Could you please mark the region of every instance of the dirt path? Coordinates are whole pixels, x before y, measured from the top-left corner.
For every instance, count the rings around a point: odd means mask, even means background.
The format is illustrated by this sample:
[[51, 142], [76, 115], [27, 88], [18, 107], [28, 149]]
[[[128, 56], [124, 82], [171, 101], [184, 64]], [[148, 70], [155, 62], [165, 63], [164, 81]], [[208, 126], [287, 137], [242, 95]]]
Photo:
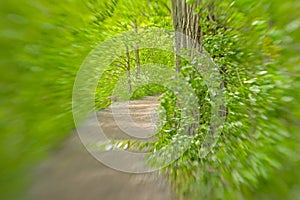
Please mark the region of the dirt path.
[[[28, 200], [153, 200], [166, 200], [171, 199], [170, 191], [165, 181], [153, 173], [141, 174], [131, 174], [117, 171], [107, 167], [91, 156], [83, 146], [77, 134], [73, 133], [66, 141], [62, 148], [55, 153], [53, 157], [40, 165], [35, 172], [33, 184], [30, 188], [28, 195]], [[118, 127], [128, 124], [130, 127], [127, 110], [124, 108], [129, 108], [131, 119], [137, 124], [148, 132], [154, 132], [153, 119], [153, 113], [158, 104], [155, 97], [148, 97], [141, 100], [133, 101], [126, 105], [122, 103], [117, 103], [113, 104], [113, 111], [119, 113], [117, 119], [118, 123], [113, 119], [112, 110], [112, 106], [97, 113], [99, 122], [106, 133], [109, 133], [108, 137], [116, 139], [129, 138], [138, 136], [143, 137], [149, 133], [144, 133], [131, 131], [132, 136], [127, 135]], [[87, 121], [81, 129], [89, 133], [94, 133], [97, 128], [94, 121]]]

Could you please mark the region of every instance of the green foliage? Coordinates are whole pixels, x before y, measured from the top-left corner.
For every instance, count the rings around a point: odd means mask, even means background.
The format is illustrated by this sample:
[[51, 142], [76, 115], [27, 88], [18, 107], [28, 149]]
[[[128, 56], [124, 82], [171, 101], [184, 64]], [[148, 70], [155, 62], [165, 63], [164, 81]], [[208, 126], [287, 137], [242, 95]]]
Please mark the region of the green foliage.
[[[188, 150], [178, 159], [164, 169], [169, 176], [175, 190], [181, 199], [290, 199], [299, 198], [300, 194], [294, 188], [299, 188], [299, 172], [295, 169], [299, 168], [299, 141], [297, 117], [294, 113], [299, 111], [288, 104], [299, 98], [295, 90], [299, 88], [298, 70], [291, 68], [293, 64], [299, 67], [299, 60], [284, 40], [285, 37], [293, 37], [282, 29], [296, 26], [298, 18], [292, 20], [294, 24], [280, 26], [282, 19], [278, 18], [274, 21], [272, 12], [280, 9], [278, 4], [259, 1], [245, 3], [244, 1], [212, 1], [203, 1], [197, 10], [201, 18], [200, 26], [203, 33], [203, 45], [219, 68], [225, 87], [227, 114], [221, 135], [216, 145], [207, 157], [200, 159], [202, 145], [209, 128], [211, 101], [201, 75], [190, 65], [182, 66], [182, 71], [198, 96], [200, 108], [198, 112], [200, 117], [198, 131]], [[157, 134], [158, 141], [153, 144], [152, 150], [156, 151], [164, 147], [175, 139], [182, 140], [178, 136], [178, 124], [183, 122], [176, 104], [176, 97], [170, 93], [165, 93], [161, 100], [163, 109], [167, 112], [163, 116], [161, 129]], [[295, 78], [287, 75], [290, 70], [295, 71]], [[299, 39], [294, 35], [293, 40]], [[296, 28], [291, 28], [295, 33]]]
[[25, 179], [33, 164], [42, 157], [52, 148], [58, 144], [61, 140], [73, 127], [71, 111], [71, 96], [73, 83], [77, 69], [84, 56], [89, 50], [90, 41], [80, 30], [85, 27], [90, 15], [88, 11], [80, 1], [74, 1], [71, 5], [65, 2], [57, 1], [50, 3], [46, 1], [3, 1], [1, 5], [1, 35], [0, 39], [1, 47], [1, 72], [0, 76], [1, 88], [1, 104], [3, 108], [0, 112], [1, 120], [1, 143], [0, 147], [1, 163], [1, 174], [0, 191], [2, 199], [13, 199], [20, 195], [19, 191], [26, 183]]

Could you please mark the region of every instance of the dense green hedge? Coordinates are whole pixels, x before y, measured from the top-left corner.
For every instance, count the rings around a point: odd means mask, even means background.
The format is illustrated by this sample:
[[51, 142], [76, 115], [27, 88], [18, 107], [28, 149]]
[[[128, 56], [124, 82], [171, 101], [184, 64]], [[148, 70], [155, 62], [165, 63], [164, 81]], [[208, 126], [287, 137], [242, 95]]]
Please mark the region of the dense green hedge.
[[[200, 116], [199, 128], [188, 150], [176, 161], [163, 169], [169, 176], [175, 190], [181, 199], [281, 199], [285, 198], [296, 199], [300, 197], [299, 190], [299, 163], [299, 126], [298, 122], [299, 110], [294, 103], [298, 101], [299, 79], [299, 57], [295, 55], [297, 49], [290, 49], [300, 38], [294, 34], [299, 26], [299, 16], [292, 15], [288, 21], [276, 13], [297, 12], [291, 6], [299, 7], [299, 3], [287, 3], [282, 5], [278, 2], [252, 1], [228, 1], [208, 0], [202, 2], [197, 11], [200, 15], [204, 46], [218, 67], [225, 85], [226, 104], [227, 112], [221, 135], [215, 147], [206, 157], [201, 159], [201, 147], [210, 127], [210, 119], [211, 99], [207, 88], [201, 84], [201, 75], [194, 66], [182, 66], [182, 71], [194, 89], [194, 93], [198, 94], [200, 107], [198, 112]], [[167, 111], [163, 128], [157, 133], [158, 141], [154, 143], [152, 148], [154, 152], [170, 143], [185, 138], [177, 136], [179, 129], [178, 125], [185, 122], [178, 114], [182, 108], [176, 108], [176, 97], [171, 93], [162, 96], [162, 108]]]
[[[29, 1], [12, 1], [4, 1], [0, 2], [1, 30], [0, 36], [1, 50], [0, 54], [1, 60], [1, 108], [0, 112], [1, 120], [1, 143], [0, 147], [1, 167], [0, 195], [2, 199], [13, 199], [22, 198], [28, 179], [29, 174], [35, 163], [48, 154], [49, 150], [60, 144], [63, 138], [70, 133], [73, 127], [72, 112], [71, 113], [73, 83], [78, 69], [81, 63], [90, 50], [106, 37], [98, 33], [102, 30], [93, 23], [94, 17], [89, 8], [81, 1]], [[105, 4], [98, 5], [98, 9], [106, 10]]]

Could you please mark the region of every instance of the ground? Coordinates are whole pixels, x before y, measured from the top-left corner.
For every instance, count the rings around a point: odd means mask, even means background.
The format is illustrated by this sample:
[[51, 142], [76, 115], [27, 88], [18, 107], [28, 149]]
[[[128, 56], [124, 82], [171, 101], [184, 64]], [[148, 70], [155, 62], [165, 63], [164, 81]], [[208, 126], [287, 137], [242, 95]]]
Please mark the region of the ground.
[[[170, 189], [167, 183], [163, 177], [154, 172], [137, 174], [121, 172], [107, 167], [89, 153], [82, 143], [76, 130], [66, 140], [60, 149], [54, 152], [51, 158], [43, 162], [34, 170], [33, 177], [33, 181], [27, 196], [29, 200], [128, 200], [165, 200], [172, 199]], [[132, 101], [128, 104], [124, 103], [115, 103], [108, 108], [97, 112], [97, 120], [90, 118], [79, 128], [80, 133], [87, 134], [87, 138], [92, 141], [98, 136], [95, 136], [98, 130], [97, 124], [100, 124], [107, 137], [115, 139], [129, 139], [135, 137], [145, 137], [155, 131], [155, 118], [154, 111], [158, 104], [156, 97], [147, 97], [143, 99]], [[130, 119], [136, 124], [137, 128], [131, 124]], [[131, 137], [123, 133], [130, 131]], [[134, 159], [130, 163], [134, 165]], [[145, 130], [143, 133], [139, 130]]]

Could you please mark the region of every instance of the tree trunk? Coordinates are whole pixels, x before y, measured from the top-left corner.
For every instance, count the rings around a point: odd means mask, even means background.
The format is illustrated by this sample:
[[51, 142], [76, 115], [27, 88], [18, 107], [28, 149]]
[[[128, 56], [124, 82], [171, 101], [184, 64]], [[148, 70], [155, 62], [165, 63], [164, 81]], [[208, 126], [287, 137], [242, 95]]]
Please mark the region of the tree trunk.
[[[192, 4], [187, 4], [185, 0], [171, 0], [173, 26], [175, 30], [175, 38], [174, 42], [176, 71], [179, 75], [180, 71], [181, 63], [182, 58], [188, 58], [188, 61], [193, 61], [194, 56], [200, 54], [202, 50], [202, 32], [199, 26], [200, 18], [199, 14], [193, 11], [200, 5], [200, 0], [198, 0]], [[192, 124], [186, 127], [186, 131], [191, 135], [197, 134], [198, 129], [199, 115], [198, 111], [195, 110], [191, 113], [196, 121]], [[179, 102], [175, 101], [176, 107], [179, 107], [178, 103]], [[174, 117], [178, 114], [175, 112]]]
[[128, 91], [131, 95], [132, 91], [131, 80], [131, 75], [130, 68], [131, 70], [130, 61], [130, 54], [128, 46], [126, 44], [126, 60], [127, 76], [128, 87]]
[[[140, 63], [139, 52], [139, 48], [137, 42], [134, 46], [135, 61], [136, 63], [136, 77], [139, 77], [140, 73]], [[136, 35], [138, 32], [137, 22], [135, 18], [133, 26], [133, 29]]]
[[171, 0], [173, 26], [175, 30], [175, 50], [176, 54], [175, 55], [176, 70], [179, 74], [180, 70], [180, 66], [181, 62], [180, 59], [180, 55], [186, 55], [191, 57], [191, 60], [195, 54], [201, 52], [202, 48], [202, 39], [201, 28], [199, 27], [199, 23], [200, 19], [199, 14], [193, 11], [199, 6], [200, 2], [199, 0], [192, 4], [187, 4], [185, 0]]

